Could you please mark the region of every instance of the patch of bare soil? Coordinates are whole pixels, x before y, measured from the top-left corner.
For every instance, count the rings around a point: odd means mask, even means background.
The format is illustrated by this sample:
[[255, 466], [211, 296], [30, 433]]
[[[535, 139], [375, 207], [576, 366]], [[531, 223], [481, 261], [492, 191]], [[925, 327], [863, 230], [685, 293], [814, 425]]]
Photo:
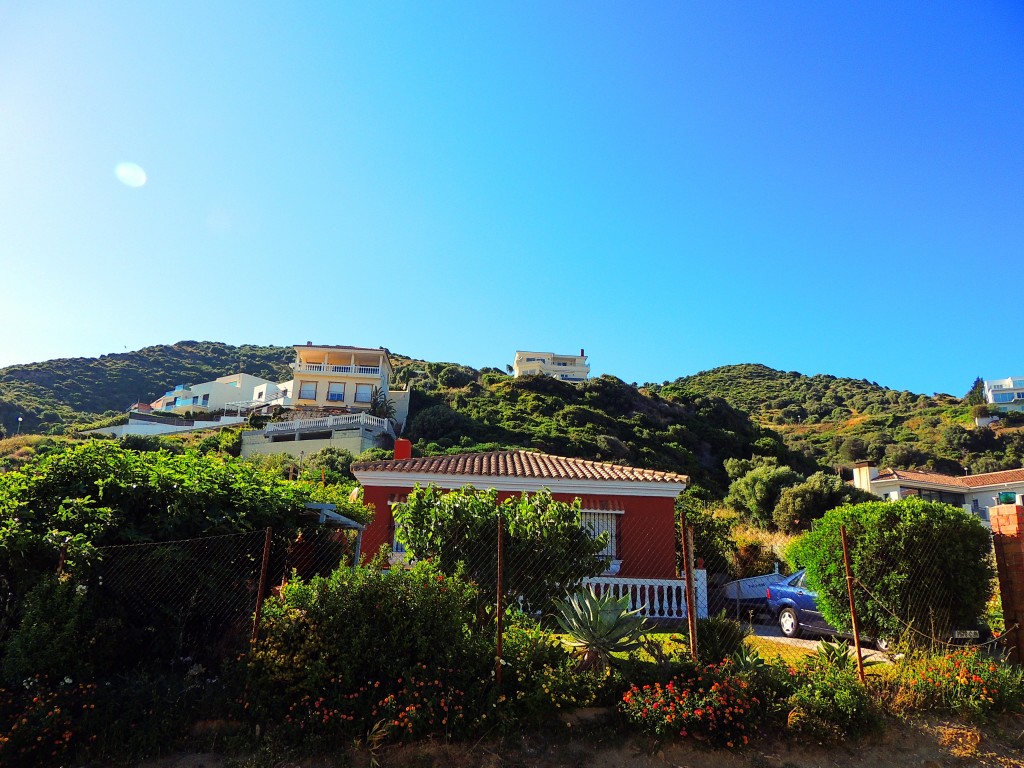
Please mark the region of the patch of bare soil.
[[198, 753], [169, 756], [143, 764], [143, 768], [587, 768], [835, 768], [960, 768], [967, 765], [997, 768], [1024, 768], [1024, 718], [1013, 716], [982, 729], [956, 721], [936, 719], [909, 723], [892, 722], [878, 735], [836, 745], [797, 742], [791, 739], [760, 740], [739, 751], [713, 749], [689, 742], [669, 742], [620, 733], [614, 726], [567, 720], [564, 730], [454, 744], [435, 741], [369, 750], [341, 749], [337, 754], [294, 759], [261, 755], [227, 758], [219, 755]]

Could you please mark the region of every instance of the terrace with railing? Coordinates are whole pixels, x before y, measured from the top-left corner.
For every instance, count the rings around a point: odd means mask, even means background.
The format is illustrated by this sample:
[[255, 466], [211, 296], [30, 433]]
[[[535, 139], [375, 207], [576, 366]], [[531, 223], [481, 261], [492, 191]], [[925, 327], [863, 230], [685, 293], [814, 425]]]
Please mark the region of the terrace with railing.
[[394, 437], [394, 429], [392, 423], [389, 419], [375, 417], [365, 413], [359, 413], [304, 419], [299, 419], [268, 424], [264, 431], [264, 435], [269, 438], [291, 434], [299, 434], [313, 432], [341, 431], [362, 429], [371, 434], [388, 434]]
[[328, 373], [352, 375], [362, 375], [379, 377], [382, 369], [378, 366], [352, 365], [336, 365], [324, 363], [295, 363], [292, 367], [296, 372], [303, 373]]

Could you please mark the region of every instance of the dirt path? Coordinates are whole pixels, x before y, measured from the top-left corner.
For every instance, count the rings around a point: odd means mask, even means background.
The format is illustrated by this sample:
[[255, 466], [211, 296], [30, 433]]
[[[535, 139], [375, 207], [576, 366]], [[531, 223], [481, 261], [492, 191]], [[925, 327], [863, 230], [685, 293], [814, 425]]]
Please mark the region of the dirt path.
[[369, 767], [375, 763], [382, 768], [615, 768], [811, 768], [959, 768], [965, 766], [984, 766], [988, 768], [1024, 768], [1024, 718], [1016, 717], [1002, 720], [985, 731], [953, 721], [937, 720], [898, 724], [893, 722], [878, 736], [838, 745], [825, 746], [763, 739], [741, 751], [712, 750], [695, 743], [660, 742], [646, 737], [626, 736], [611, 726], [595, 726], [577, 718], [574, 725], [545, 733], [459, 744], [433, 742], [382, 748], [372, 760], [369, 751], [342, 751], [330, 756], [289, 760], [262, 756], [229, 758], [202, 753], [176, 755], [145, 763], [143, 768], [304, 768]]

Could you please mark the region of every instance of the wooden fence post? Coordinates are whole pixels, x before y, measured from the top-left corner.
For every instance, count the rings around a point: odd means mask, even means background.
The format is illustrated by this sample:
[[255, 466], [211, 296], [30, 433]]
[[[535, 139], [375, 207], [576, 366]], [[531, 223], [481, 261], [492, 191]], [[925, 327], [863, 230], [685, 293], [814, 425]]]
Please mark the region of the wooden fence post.
[[251, 640], [253, 644], [257, 641], [261, 617], [267, 578], [272, 535], [272, 529], [268, 527], [265, 533], [265, 538], [262, 562], [261, 574], [259, 582], [253, 625]]
[[854, 598], [853, 579], [850, 563], [845, 525], [842, 525], [840, 529], [845, 572], [846, 576], [855, 650], [859, 678], [862, 684], [866, 682], [865, 677], [857, 617]]
[[503, 524], [500, 506], [497, 517], [497, 558], [496, 621], [496, 638], [495, 681], [500, 690], [502, 683], [503, 623], [504, 603], [503, 599], [504, 579], [504, 557]]

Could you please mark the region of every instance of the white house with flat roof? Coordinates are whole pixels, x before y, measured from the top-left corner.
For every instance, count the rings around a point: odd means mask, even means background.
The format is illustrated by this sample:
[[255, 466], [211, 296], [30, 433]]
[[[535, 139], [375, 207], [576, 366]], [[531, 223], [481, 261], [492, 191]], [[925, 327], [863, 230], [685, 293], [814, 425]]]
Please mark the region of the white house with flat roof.
[[996, 406], [999, 410], [1008, 411], [1024, 411], [1024, 376], [1017, 376], [1001, 379], [984, 381], [984, 392], [986, 400], [989, 404]]
[[275, 385], [270, 380], [244, 373], [237, 373], [219, 377], [213, 381], [192, 385], [179, 384], [149, 405], [153, 410], [173, 413], [223, 411], [229, 403], [253, 399], [253, 392], [259, 386]]
[[579, 355], [563, 355], [547, 352], [516, 351], [513, 367], [515, 377], [529, 375], [546, 375], [566, 382], [579, 382], [584, 381], [589, 377], [590, 367], [583, 349], [581, 349]]

